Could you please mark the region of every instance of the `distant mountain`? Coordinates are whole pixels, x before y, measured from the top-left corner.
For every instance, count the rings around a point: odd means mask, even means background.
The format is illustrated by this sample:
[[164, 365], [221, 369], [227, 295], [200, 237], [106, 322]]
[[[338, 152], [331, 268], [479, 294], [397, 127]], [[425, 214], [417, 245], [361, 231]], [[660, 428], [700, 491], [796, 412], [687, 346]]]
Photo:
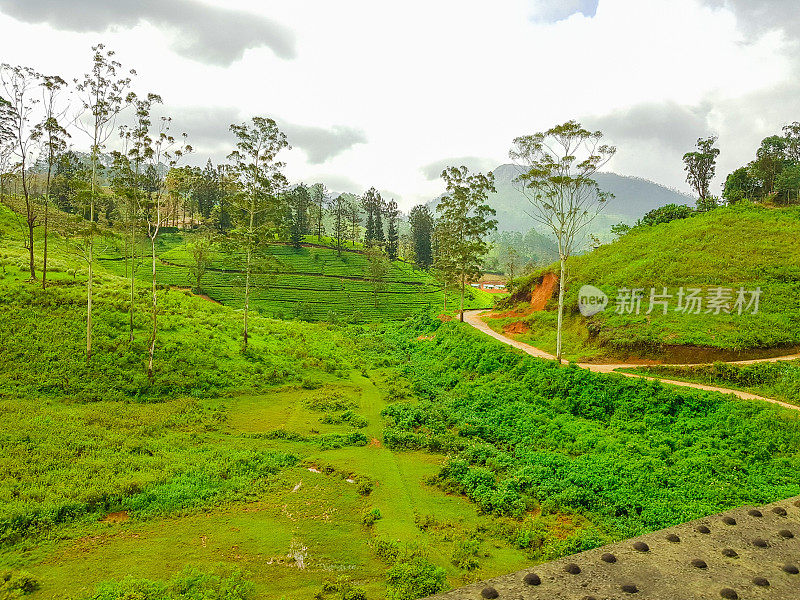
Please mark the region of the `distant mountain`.
[[[594, 177], [602, 190], [614, 194], [614, 198], [610, 201], [591, 228], [598, 230], [596, 234], [602, 234], [615, 223], [624, 222], [631, 224], [650, 210], [670, 203], [679, 204], [694, 204], [694, 199], [690, 196], [643, 178], [618, 175], [613, 173], [599, 173]], [[519, 231], [524, 232], [534, 227], [538, 230], [543, 229], [525, 212], [530, 212], [528, 199], [519, 191], [518, 185], [513, 180], [520, 174], [517, 166], [505, 163], [494, 170], [496, 193], [490, 194], [488, 202], [497, 211], [498, 231]]]

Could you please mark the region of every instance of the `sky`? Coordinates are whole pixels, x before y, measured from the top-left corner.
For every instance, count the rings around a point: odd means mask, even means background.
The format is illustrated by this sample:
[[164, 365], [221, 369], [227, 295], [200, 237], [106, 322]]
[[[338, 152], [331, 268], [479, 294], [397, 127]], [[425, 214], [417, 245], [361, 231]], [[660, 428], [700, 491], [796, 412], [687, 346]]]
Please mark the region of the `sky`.
[[[439, 174], [445, 166], [462, 164], [485, 172], [506, 161], [514, 137], [542, 131], [571, 119], [603, 132], [605, 139], [619, 150], [605, 170], [645, 178], [688, 192], [681, 158], [701, 136], [717, 135], [721, 152], [712, 189], [719, 193], [726, 174], [752, 159], [760, 140], [800, 117], [800, 15], [796, 0], [597, 0], [450, 0], [389, 2], [370, 0], [283, 0], [0, 0], [0, 61], [29, 67], [70, 80], [89, 70], [92, 45], [103, 42], [126, 68], [135, 68], [134, 91], [159, 93], [176, 132], [185, 131], [195, 150], [188, 163], [222, 162], [235, 144], [228, 126], [260, 115], [275, 119], [293, 147], [281, 155], [290, 181], [325, 182], [332, 191], [361, 193], [373, 185], [405, 209], [438, 196], [444, 189]], [[77, 150], [89, 147], [77, 134], [72, 139]]]

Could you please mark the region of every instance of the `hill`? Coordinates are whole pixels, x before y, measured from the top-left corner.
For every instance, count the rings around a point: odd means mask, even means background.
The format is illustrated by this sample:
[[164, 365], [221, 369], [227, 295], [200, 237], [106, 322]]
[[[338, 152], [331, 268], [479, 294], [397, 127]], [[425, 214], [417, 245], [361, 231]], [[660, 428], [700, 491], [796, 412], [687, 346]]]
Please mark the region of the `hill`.
[[[220, 598], [231, 600], [417, 597], [749, 502], [764, 503], [797, 493], [799, 417], [771, 405], [737, 402], [718, 394], [676, 391], [658, 384], [590, 373], [527, 357], [454, 321], [447, 323], [424, 311], [412, 319], [362, 324], [311, 323], [252, 316], [249, 348], [241, 348], [241, 311], [163, 285], [158, 289], [160, 313], [153, 378], [146, 377], [150, 289], [139, 286], [132, 340], [128, 333], [128, 283], [101, 265], [95, 272], [94, 355], [85, 360], [85, 277], [72, 240], [50, 237], [50, 286], [28, 279], [22, 235], [8, 211], [0, 212], [0, 536], [0, 590], [11, 598], [77, 600]], [[172, 233], [164, 238], [160, 253], [180, 261], [184, 240]]]
[[[800, 344], [800, 214], [799, 208], [775, 209], [742, 204], [655, 226], [635, 228], [629, 234], [588, 254], [574, 257], [568, 262], [569, 283], [566, 298], [566, 350], [571, 359], [608, 355], [626, 358], [630, 355], [668, 359], [672, 362], [690, 362], [777, 353]], [[495, 329], [514, 328], [526, 341], [550, 351], [554, 346], [555, 303], [551, 300], [544, 312], [530, 312], [527, 303], [531, 290], [541, 278], [542, 270], [527, 279], [507, 304], [517, 309], [490, 321]], [[729, 313], [704, 303], [697, 314], [677, 311], [679, 289], [699, 288], [707, 303], [717, 287], [730, 291]], [[578, 312], [578, 292], [582, 285], [596, 286], [609, 297], [609, 305], [604, 312], [585, 318]], [[740, 316], [735, 304], [739, 289], [760, 291], [758, 310], [744, 310]], [[639, 288], [644, 297], [638, 314], [628, 305], [619, 313], [621, 291]], [[651, 287], [660, 295], [665, 287], [670, 295], [666, 315], [660, 303], [648, 314]], [[545, 270], [556, 272], [555, 266]]]
[[[601, 189], [613, 193], [615, 198], [609, 202], [590, 229], [589, 233], [593, 233], [602, 239], [606, 237], [611, 226], [620, 222], [632, 224], [650, 210], [668, 204], [694, 204], [694, 199], [690, 196], [646, 179], [609, 173], [599, 173], [594, 177]], [[497, 211], [498, 230], [526, 232], [533, 227], [543, 233], [548, 233], [527, 214], [529, 203], [514, 181], [519, 172], [518, 167], [512, 164], [503, 164], [493, 170], [496, 192], [489, 195], [488, 204]], [[438, 203], [434, 201], [430, 204], [432, 209]]]

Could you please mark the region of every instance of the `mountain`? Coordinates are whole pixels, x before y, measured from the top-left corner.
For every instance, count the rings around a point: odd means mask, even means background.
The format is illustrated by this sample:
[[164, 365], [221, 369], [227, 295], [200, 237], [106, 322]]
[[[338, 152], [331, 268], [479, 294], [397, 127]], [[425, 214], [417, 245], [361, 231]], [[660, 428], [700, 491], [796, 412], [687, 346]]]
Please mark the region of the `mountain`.
[[[614, 196], [592, 227], [598, 233], [605, 233], [611, 225], [622, 222], [631, 224], [650, 210], [668, 204], [694, 204], [694, 199], [690, 196], [651, 181], [636, 177], [624, 176], [613, 173], [597, 173], [595, 179], [603, 191], [611, 192]], [[496, 193], [490, 194], [488, 202], [497, 211], [498, 231], [520, 231], [524, 232], [533, 227], [538, 230], [542, 228], [525, 212], [529, 210], [529, 202], [521, 192], [514, 180], [519, 174], [519, 168], [512, 164], [503, 164], [494, 170]]]

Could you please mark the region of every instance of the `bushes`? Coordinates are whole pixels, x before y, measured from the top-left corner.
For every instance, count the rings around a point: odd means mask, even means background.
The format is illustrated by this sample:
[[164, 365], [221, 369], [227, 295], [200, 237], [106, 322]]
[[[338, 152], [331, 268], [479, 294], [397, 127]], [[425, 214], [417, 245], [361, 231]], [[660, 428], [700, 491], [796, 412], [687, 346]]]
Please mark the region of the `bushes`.
[[[733, 401], [717, 394], [694, 391], [678, 392], [655, 383], [563, 367], [522, 355], [457, 324], [443, 324], [436, 330], [436, 343], [414, 344], [403, 369], [421, 400], [416, 403], [395, 403], [384, 409], [387, 425], [383, 440], [392, 448], [422, 448], [445, 447], [450, 455], [436, 479], [440, 486], [465, 494], [484, 511], [518, 518], [538, 502], [544, 511], [579, 512], [606, 528], [616, 537], [636, 535], [746, 503], [764, 503], [800, 493], [800, 486], [794, 474], [800, 469], [800, 421], [795, 414], [779, 416], [773, 406]], [[415, 339], [421, 332], [411, 324], [395, 331], [400, 349], [403, 339]]]
[[16, 570], [6, 570], [0, 572], [0, 600], [13, 600], [22, 597], [39, 589], [39, 583], [31, 574], [25, 571], [20, 571]]
[[409, 560], [396, 562], [387, 572], [387, 597], [391, 600], [412, 600], [437, 593], [448, 588], [445, 569], [437, 567], [423, 557], [418, 556]]
[[95, 593], [84, 598], [84, 600], [197, 600], [251, 600], [254, 596], [254, 585], [248, 582], [238, 570], [227, 576], [214, 575], [188, 568], [166, 581], [156, 581], [145, 579], [137, 579], [131, 576], [120, 581], [100, 583]]

